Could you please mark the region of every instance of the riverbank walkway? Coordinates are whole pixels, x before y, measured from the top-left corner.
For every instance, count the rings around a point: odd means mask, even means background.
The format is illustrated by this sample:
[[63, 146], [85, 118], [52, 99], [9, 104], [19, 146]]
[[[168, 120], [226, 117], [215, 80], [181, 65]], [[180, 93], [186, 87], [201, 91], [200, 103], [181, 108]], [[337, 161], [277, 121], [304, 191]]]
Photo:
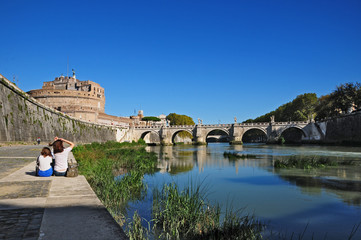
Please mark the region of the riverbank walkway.
[[24, 239], [28, 240], [69, 239], [127, 239], [122, 229], [115, 221], [99, 200], [84, 177], [80, 175], [74, 178], [60, 177], [54, 177], [43, 178], [35, 176], [35, 161], [43, 146], [39, 145], [26, 146], [0, 147], [0, 239]]

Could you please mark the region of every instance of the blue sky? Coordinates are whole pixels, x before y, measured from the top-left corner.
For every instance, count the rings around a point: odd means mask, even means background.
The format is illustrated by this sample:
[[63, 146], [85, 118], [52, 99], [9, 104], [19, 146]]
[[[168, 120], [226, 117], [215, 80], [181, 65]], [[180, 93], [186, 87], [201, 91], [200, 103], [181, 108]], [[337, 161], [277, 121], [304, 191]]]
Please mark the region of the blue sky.
[[320, 96], [333, 91], [340, 83], [361, 81], [361, 0], [292, 1], [286, 0], [241, 0], [235, 1], [189, 0], [67, 1], [56, 1], [0, 0], [1, 17], [0, 58], [0, 73], [9, 79], [16, 77], [19, 87], [26, 91], [41, 88], [43, 81], [49, 81], [67, 72], [67, 58], [71, 69], [75, 68], [78, 79], [95, 81], [105, 88], [106, 104], [106, 113], [119, 116], [128, 116], [141, 108], [147, 116], [166, 114], [173, 112], [203, 119], [203, 123], [232, 123], [235, 116], [241, 121], [262, 115], [293, 99], [299, 94], [313, 92]]

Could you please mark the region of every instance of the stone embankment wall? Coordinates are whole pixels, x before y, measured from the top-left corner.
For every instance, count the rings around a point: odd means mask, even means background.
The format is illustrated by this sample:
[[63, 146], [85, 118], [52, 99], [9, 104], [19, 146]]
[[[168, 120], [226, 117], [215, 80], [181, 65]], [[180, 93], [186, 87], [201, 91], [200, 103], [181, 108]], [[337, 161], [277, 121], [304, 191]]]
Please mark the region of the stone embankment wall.
[[321, 128], [324, 130], [325, 134], [324, 138], [322, 142], [328, 144], [342, 144], [357, 145], [361, 145], [361, 111], [341, 116], [335, 118], [329, 119], [320, 124]]
[[111, 126], [107, 126], [85, 122], [68, 116], [60, 112], [46, 106], [40, 103], [18, 88], [12, 83], [0, 75], [0, 141], [14, 141], [35, 142], [36, 138], [40, 137], [42, 141], [49, 142], [53, 140], [54, 136], [61, 137], [77, 143], [102, 142], [110, 140], [117, 140], [120, 132], [125, 130], [117, 129]]

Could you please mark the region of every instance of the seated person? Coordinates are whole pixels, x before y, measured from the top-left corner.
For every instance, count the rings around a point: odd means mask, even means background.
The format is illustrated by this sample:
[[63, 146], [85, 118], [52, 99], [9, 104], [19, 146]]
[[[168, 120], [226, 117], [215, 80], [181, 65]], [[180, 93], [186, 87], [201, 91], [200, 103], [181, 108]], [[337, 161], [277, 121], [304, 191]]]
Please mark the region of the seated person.
[[44, 177], [48, 177], [52, 176], [53, 172], [53, 169], [51, 165], [52, 163], [52, 155], [50, 150], [48, 147], [44, 147], [41, 152], [37, 160], [38, 167], [37, 176]]
[[[74, 145], [75, 144], [71, 142], [62, 138], [55, 137], [54, 140], [56, 140], [52, 143], [55, 161], [54, 170], [54, 175], [57, 176], [66, 176], [66, 174], [68, 166], [68, 156], [69, 152], [73, 149]], [[69, 147], [65, 148], [64, 149], [63, 142], [69, 144]]]

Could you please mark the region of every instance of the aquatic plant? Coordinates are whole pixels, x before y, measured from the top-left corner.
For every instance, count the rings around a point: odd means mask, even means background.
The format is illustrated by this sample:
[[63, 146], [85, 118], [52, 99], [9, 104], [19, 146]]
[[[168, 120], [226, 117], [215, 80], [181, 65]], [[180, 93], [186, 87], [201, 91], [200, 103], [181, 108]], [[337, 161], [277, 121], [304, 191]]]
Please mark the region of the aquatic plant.
[[346, 166], [359, 166], [361, 165], [361, 161], [359, 160], [342, 160], [344, 161], [340, 161], [339, 164], [339, 165]]
[[327, 166], [338, 166], [339, 164], [338, 162], [327, 157], [323, 156], [292, 156], [287, 159], [280, 160], [280, 159], [275, 160], [274, 165], [275, 168], [295, 168], [306, 169], [319, 168], [323, 168]]
[[[219, 219], [220, 212], [218, 208], [210, 209], [202, 198], [201, 190], [200, 187], [192, 188], [194, 187], [189, 187], [181, 191], [175, 183], [171, 183], [163, 186], [162, 190], [155, 189], [153, 192], [153, 213], [154, 229], [159, 233], [160, 237], [181, 239], [179, 238], [193, 235], [196, 232], [201, 233], [208, 230], [209, 225], [214, 224], [213, 219]], [[202, 219], [207, 219], [208, 221], [203, 222]]]
[[361, 224], [361, 222], [359, 223], [354, 225], [348, 237], [348, 240], [350, 240], [354, 237], [358, 230]]
[[230, 159], [230, 160], [241, 159], [252, 158], [256, 158], [256, 155], [248, 154], [241, 154], [236, 152], [232, 152], [226, 151], [223, 153], [223, 156]]
[[121, 204], [128, 201], [142, 198], [145, 194], [146, 186], [143, 182], [143, 177], [145, 173], [151, 173], [156, 170], [157, 160], [156, 154], [145, 151], [145, 145], [141, 143], [120, 143], [111, 141], [104, 143], [95, 143], [77, 146], [73, 150], [74, 156], [77, 160], [79, 164], [79, 172], [84, 175], [95, 192], [107, 208], [114, 208], [113, 212], [120, 212], [116, 209], [121, 207]]
[[144, 240], [148, 239], [149, 234], [149, 230], [150, 228], [148, 223], [148, 229], [142, 226], [142, 220], [137, 211], [135, 211], [131, 222], [128, 225], [128, 236], [130, 240]]
[[221, 210], [219, 204], [213, 205], [205, 199], [206, 191], [199, 185], [188, 184], [190, 185], [181, 191], [175, 183], [171, 183], [163, 186], [161, 190], [155, 189], [153, 193], [153, 207], [152, 211], [154, 224], [153, 229], [156, 235], [163, 239], [260, 239], [263, 224], [251, 216], [239, 216], [239, 212], [227, 211], [221, 221]]

